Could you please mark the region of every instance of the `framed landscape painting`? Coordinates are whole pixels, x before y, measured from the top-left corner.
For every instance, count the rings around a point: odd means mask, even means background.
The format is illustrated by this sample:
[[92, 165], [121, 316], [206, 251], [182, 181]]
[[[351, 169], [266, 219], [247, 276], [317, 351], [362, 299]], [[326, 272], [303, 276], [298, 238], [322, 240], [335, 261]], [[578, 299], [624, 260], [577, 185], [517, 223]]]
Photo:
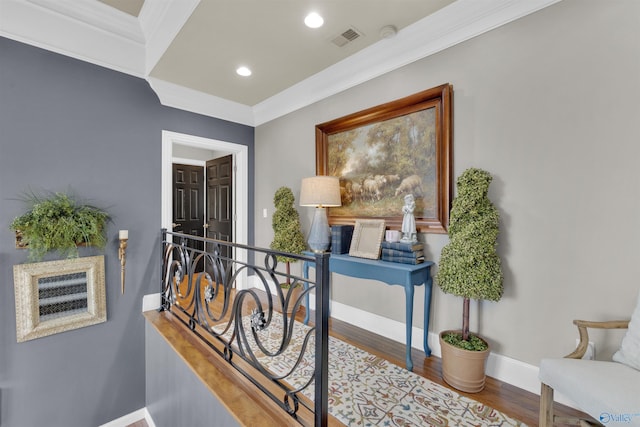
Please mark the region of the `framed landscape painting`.
[[445, 84], [422, 92], [321, 124], [316, 126], [316, 174], [336, 176], [340, 179], [342, 206], [328, 210], [330, 224], [354, 224], [356, 219], [383, 219], [390, 228], [400, 229], [402, 221], [402, 209], [405, 194], [414, 194], [416, 205], [414, 214], [418, 231], [425, 233], [446, 233], [448, 222], [452, 188], [451, 176], [452, 130], [451, 104], [452, 86]]

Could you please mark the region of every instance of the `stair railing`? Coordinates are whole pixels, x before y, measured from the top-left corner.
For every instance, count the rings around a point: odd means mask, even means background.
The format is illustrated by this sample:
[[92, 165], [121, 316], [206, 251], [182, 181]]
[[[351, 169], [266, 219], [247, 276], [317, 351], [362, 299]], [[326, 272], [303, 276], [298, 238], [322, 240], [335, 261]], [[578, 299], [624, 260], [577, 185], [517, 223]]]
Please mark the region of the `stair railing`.
[[[326, 426], [328, 421], [328, 358], [329, 254], [325, 253], [312, 256], [292, 254], [174, 232], [162, 228], [162, 273], [161, 310], [169, 311], [230, 365], [247, 378], [262, 392], [303, 425]], [[277, 258], [282, 256], [315, 266], [316, 276], [314, 280], [287, 273]], [[311, 292], [315, 292], [315, 314], [312, 328], [295, 321], [295, 314]], [[289, 283], [291, 287], [301, 286], [305, 289], [298, 296], [281, 288], [280, 283]], [[286, 314], [285, 307], [291, 307], [292, 314]]]

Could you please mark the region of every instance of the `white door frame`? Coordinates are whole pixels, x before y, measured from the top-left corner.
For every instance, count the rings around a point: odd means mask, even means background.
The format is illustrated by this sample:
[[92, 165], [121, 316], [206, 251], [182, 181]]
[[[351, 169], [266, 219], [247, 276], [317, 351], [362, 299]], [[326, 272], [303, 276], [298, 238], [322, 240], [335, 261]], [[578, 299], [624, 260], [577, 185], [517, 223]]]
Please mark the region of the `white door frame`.
[[[172, 180], [173, 145], [181, 145], [216, 151], [223, 151], [231, 153], [234, 159], [234, 201], [233, 242], [248, 245], [248, 147], [243, 145], [163, 130], [162, 135], [162, 159], [161, 172], [162, 176], [161, 217], [161, 227], [172, 231], [172, 207], [173, 203]], [[235, 256], [237, 260], [243, 262], [247, 261], [246, 250], [237, 250]], [[241, 277], [237, 288], [242, 289], [247, 281]]]

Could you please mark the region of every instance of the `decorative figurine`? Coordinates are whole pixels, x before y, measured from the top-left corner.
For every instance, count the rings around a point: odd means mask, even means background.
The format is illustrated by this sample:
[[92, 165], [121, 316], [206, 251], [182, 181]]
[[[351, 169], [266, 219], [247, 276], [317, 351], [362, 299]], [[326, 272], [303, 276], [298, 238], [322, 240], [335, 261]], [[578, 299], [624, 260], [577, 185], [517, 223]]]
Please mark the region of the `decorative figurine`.
[[406, 242], [417, 243], [417, 235], [415, 218], [413, 213], [415, 209], [415, 202], [414, 197], [411, 193], [404, 196], [404, 205], [402, 209], [403, 214], [402, 231], [402, 237], [401, 242]]

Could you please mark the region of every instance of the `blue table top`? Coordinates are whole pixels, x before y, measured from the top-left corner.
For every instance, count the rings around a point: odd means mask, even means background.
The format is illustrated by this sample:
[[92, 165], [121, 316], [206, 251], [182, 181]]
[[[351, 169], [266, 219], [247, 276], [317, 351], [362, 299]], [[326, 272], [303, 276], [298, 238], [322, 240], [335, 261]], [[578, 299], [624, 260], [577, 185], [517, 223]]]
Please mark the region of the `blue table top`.
[[384, 266], [385, 268], [396, 269], [404, 271], [411, 271], [423, 269], [431, 266], [435, 263], [431, 261], [425, 261], [419, 264], [408, 264], [395, 262], [383, 261], [379, 259], [369, 259], [351, 256], [347, 254], [331, 254], [330, 259], [330, 263], [335, 260], [340, 261], [345, 261], [358, 263], [373, 266]]

